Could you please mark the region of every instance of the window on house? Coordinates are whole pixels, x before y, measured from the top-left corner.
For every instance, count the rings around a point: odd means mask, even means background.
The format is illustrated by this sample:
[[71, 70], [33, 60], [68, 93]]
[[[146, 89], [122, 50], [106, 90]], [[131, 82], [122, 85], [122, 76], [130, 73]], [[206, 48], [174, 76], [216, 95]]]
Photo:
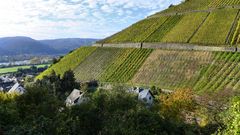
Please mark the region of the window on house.
[[151, 100], [151, 97], [149, 97], [149, 100]]

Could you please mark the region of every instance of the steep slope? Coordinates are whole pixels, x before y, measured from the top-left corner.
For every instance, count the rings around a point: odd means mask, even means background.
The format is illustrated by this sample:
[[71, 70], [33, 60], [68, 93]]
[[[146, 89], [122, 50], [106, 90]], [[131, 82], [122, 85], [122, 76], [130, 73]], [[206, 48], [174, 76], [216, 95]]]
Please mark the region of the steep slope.
[[240, 9], [240, 0], [228, 0], [230, 1], [222, 0], [187, 0], [180, 5], [174, 6], [170, 6], [169, 9], [164, 10], [138, 22], [123, 30], [105, 39], [98, 42], [100, 44], [111, 44], [111, 47], [118, 47], [117, 43], [118, 44], [122, 44], [123, 47], [125, 43], [141, 43], [144, 47], [144, 43], [175, 43], [189, 45], [212, 46], [219, 46], [230, 47], [234, 32], [237, 31], [237, 23], [239, 19], [240, 15], [239, 13]]
[[122, 83], [135, 85], [158, 86], [161, 88], [169, 89], [190, 88], [197, 92], [216, 92], [225, 89], [238, 90], [240, 87], [240, 53], [224, 52], [193, 51], [188, 51], [152, 49], [114, 48], [100, 47], [101, 48], [91, 47], [82, 47], [77, 50], [64, 57], [64, 58], [37, 77], [39, 79], [46, 75], [50, 74], [52, 70], [55, 70], [57, 74], [63, 75], [64, 72], [70, 69], [74, 71], [76, 79], [79, 81], [100, 80], [101, 82], [114, 83]]
[[[240, 14], [240, 0], [186, 0], [186, 2], [176, 6], [172, 6], [168, 9], [151, 16], [109, 37], [98, 42], [97, 47], [88, 47], [94, 50], [81, 57], [81, 61], [75, 61], [71, 54], [66, 56], [61, 61], [50, 68], [40, 76], [49, 74], [51, 70], [56, 70], [58, 74], [61, 74], [69, 69], [73, 70], [78, 81], [98, 80], [103, 83], [123, 83], [129, 85], [151, 86], [154, 85], [164, 89], [170, 89], [189, 88], [193, 90], [197, 93], [211, 92], [215, 92], [227, 89], [234, 91], [239, 91], [240, 87], [240, 47]], [[86, 48], [80, 48], [72, 53], [77, 55]], [[63, 63], [71, 64], [74, 68], [65, 68]], [[158, 46], [164, 46], [162, 49]], [[74, 61], [74, 63], [66, 61]]]

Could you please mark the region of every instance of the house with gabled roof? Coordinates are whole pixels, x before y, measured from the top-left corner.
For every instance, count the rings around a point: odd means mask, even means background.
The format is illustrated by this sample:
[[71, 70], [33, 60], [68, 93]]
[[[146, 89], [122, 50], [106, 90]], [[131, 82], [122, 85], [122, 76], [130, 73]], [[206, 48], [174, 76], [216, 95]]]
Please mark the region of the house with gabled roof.
[[13, 87], [7, 92], [10, 93], [16, 93], [21, 94], [25, 93], [25, 89], [18, 83], [15, 83]]
[[152, 105], [155, 97], [154, 96], [150, 89], [147, 89], [136, 87], [130, 90], [129, 91], [129, 92], [134, 93], [136, 93], [138, 96], [138, 100], [143, 102], [147, 104], [148, 105]]
[[85, 97], [85, 93], [77, 89], [74, 89], [71, 93], [67, 98], [65, 102], [66, 104], [66, 106], [71, 106], [80, 104], [88, 101], [88, 99], [89, 98]]

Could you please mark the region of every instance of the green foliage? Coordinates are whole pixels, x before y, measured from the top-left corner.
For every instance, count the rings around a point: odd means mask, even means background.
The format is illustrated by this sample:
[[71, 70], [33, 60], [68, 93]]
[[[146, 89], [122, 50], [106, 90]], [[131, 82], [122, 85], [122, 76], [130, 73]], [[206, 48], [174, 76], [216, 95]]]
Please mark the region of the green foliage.
[[160, 113], [165, 117], [168, 119], [179, 121], [182, 121], [184, 118], [183, 114], [194, 110], [196, 106], [196, 104], [194, 100], [194, 96], [193, 92], [189, 89], [179, 89], [181, 90], [177, 90], [172, 93], [168, 95], [160, 95], [159, 99], [160, 101]]
[[150, 108], [146, 108], [142, 103], [138, 101], [135, 95], [130, 93], [123, 87], [115, 87], [112, 91], [104, 90], [99, 90], [92, 94], [88, 95], [91, 100], [89, 102], [69, 108], [62, 106], [63, 102], [59, 101], [57, 97], [52, 94], [50, 87], [40, 87], [36, 86], [27, 89], [25, 94], [16, 97], [0, 93], [0, 115], [1, 113], [0, 122], [0, 129], [2, 134], [10, 135], [14, 134], [23, 135], [49, 135], [49, 134], [53, 135], [66, 134], [76, 135], [80, 134], [87, 135], [99, 134], [106, 135], [110, 134], [127, 135], [156, 134], [185, 134], [183, 127], [179, 127], [176, 123], [166, 120], [158, 114], [158, 111]]
[[178, 24], [182, 17], [183, 16], [177, 15], [169, 17], [167, 21], [153, 33], [143, 42], [161, 42], [163, 37], [170, 31], [171, 31], [174, 26]]
[[232, 38], [231, 45], [238, 44], [240, 43], [240, 22], [239, 20], [235, 31]]
[[225, 42], [228, 35], [231, 27], [237, 14], [237, 10], [235, 9], [220, 9], [211, 13], [204, 24], [203, 24], [199, 30], [194, 36], [190, 42], [191, 43], [209, 45], [222, 45], [226, 44]]
[[204, 92], [208, 91], [210, 92], [222, 90], [226, 88], [236, 90], [240, 88], [240, 81], [239, 83], [240, 71], [239, 72], [240, 65], [239, 63], [240, 59], [240, 55], [239, 53], [221, 52], [217, 52], [215, 58], [215, 62], [208, 66], [208, 68], [201, 76], [201, 77], [194, 87], [194, 90], [199, 90], [197, 91]]
[[233, 99], [231, 103], [231, 105], [228, 111], [223, 115], [224, 123], [226, 127], [227, 128], [223, 129], [224, 130], [218, 133], [220, 135], [224, 134], [225, 135], [239, 135], [240, 133], [240, 98], [239, 96], [234, 98]]
[[[124, 83], [129, 81], [139, 69], [142, 65], [148, 56], [151, 54], [152, 50], [153, 49], [135, 49], [131, 52], [129, 52], [128, 56], [119, 57], [116, 61], [118, 61], [121, 63], [114, 63], [111, 67], [111, 65], [109, 66], [113, 69], [108, 69], [113, 74], [109, 74], [109, 77], [104, 81], [109, 82], [119, 82]], [[123, 62], [122, 58], [126, 59]], [[111, 71], [115, 70], [116, 71], [112, 72]], [[116, 66], [119, 65], [118, 67]]]
[[114, 73], [118, 68], [119, 67], [123, 64], [121, 63], [125, 63], [123, 62], [126, 61], [131, 53], [133, 53], [134, 49], [120, 49], [122, 50], [118, 57], [107, 67], [105, 71], [101, 74], [100, 81], [104, 81], [103, 82], [108, 80], [108, 78], [110, 78], [113, 73], [114, 75]]
[[53, 70], [52, 73], [50, 75], [42, 77], [44, 78], [40, 80], [37, 80], [35, 84], [27, 84], [25, 85], [31, 88], [31, 87], [35, 87], [36, 84], [38, 87], [42, 87], [48, 89], [50, 89], [50, 91], [53, 95], [58, 97], [61, 100], [65, 100], [67, 96], [71, 93], [73, 89], [79, 89], [81, 84], [77, 82], [76, 81], [73, 71], [70, 70], [65, 72], [62, 78], [60, 78], [60, 75], [56, 75], [56, 74]]
[[186, 14], [174, 28], [168, 33], [163, 37], [162, 42], [182, 43], [187, 43], [190, 38], [198, 28], [203, 21], [206, 17], [208, 13], [200, 12], [198, 13], [194, 13]]
[[[20, 69], [24, 69], [22, 70], [27, 69], [29, 69], [33, 66], [15, 66], [15, 67], [1, 68], [0, 69], [0, 74], [12, 73], [16, 72]], [[48, 66], [48, 64], [42, 64], [40, 65], [36, 65], [37, 68], [42, 68], [46, 66]]]
[[122, 31], [100, 42], [109, 43], [116, 43], [141, 42], [146, 39], [149, 35], [162, 25], [168, 17], [163, 16], [161, 17], [155, 18], [151, 18], [143, 20], [137, 23]]
[[37, 75], [37, 79], [41, 79], [45, 76], [50, 75], [53, 70], [58, 74], [61, 76], [63, 76], [64, 72], [68, 71], [69, 70], [73, 70], [88, 56], [96, 50], [96, 47], [82, 47], [67, 55], [63, 58], [57, 63], [53, 65], [48, 69], [42, 73], [38, 76]]

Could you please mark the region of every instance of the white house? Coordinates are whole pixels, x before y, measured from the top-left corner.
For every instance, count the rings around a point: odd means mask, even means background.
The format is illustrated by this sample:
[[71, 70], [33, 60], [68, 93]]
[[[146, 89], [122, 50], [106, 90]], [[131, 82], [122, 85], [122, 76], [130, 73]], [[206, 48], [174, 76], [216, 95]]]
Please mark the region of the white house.
[[21, 94], [25, 93], [25, 89], [18, 83], [17, 83], [7, 92], [10, 93], [17, 93]]
[[149, 105], [152, 105], [154, 100], [154, 96], [150, 90], [151, 89], [146, 89], [137, 87], [137, 88], [130, 89], [129, 92], [138, 94], [138, 100], [139, 100]]
[[83, 95], [85, 95], [85, 93], [77, 89], [74, 89], [71, 93], [67, 98], [65, 102], [66, 104], [66, 106], [71, 106], [80, 104], [88, 101], [89, 99]]
[[154, 100], [154, 96], [150, 90], [149, 89], [146, 89], [139, 91], [138, 96], [138, 100], [142, 101], [147, 104], [150, 105], [152, 105]]

